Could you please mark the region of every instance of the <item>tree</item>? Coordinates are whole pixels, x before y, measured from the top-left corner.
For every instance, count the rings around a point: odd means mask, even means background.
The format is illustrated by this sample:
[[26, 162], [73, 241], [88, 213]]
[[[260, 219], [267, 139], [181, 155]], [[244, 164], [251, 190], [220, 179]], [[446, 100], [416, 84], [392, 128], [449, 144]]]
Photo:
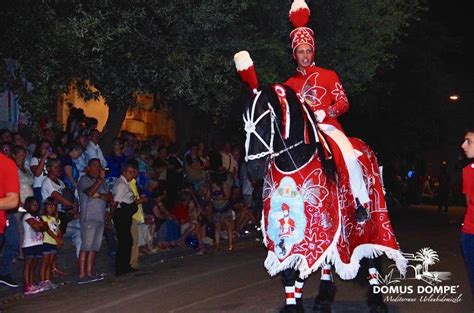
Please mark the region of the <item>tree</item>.
[[[249, 50], [257, 66], [260, 80], [267, 83], [281, 82], [288, 76], [292, 67], [288, 42], [289, 29], [288, 12], [291, 1], [275, 2], [251, 0], [231, 0], [223, 2], [214, 0], [171, 0], [159, 1], [146, 0], [135, 3], [99, 1], [82, 5], [82, 1], [70, 2], [3, 2], [0, 11], [1, 38], [0, 57], [17, 60], [18, 66], [14, 73], [3, 72], [9, 87], [19, 94], [23, 107], [31, 113], [41, 115], [55, 104], [58, 96], [74, 83], [86, 98], [103, 96], [110, 110], [105, 129], [107, 143], [117, 134], [127, 108], [134, 105], [136, 92], [159, 92], [168, 103], [195, 110], [210, 113], [216, 123], [228, 124], [230, 108], [235, 103], [239, 93], [240, 84], [234, 70], [232, 59], [234, 53], [243, 49]], [[379, 1], [369, 4], [363, 0], [337, 1], [321, 0], [310, 6], [313, 12], [312, 24], [318, 39], [318, 64], [337, 69], [350, 94], [358, 92], [371, 80], [379, 68], [392, 62], [394, 55], [388, 50], [406, 28], [407, 24], [421, 8], [421, 0]], [[25, 88], [24, 80], [31, 82], [33, 88]]]

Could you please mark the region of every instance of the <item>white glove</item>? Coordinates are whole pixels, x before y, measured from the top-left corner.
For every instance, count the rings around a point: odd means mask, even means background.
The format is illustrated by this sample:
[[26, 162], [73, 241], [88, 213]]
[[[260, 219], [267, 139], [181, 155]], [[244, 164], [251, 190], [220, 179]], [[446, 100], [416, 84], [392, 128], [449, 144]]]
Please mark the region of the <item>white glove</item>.
[[318, 123], [322, 123], [326, 116], [326, 114], [324, 110], [318, 110], [314, 112], [314, 113], [316, 117], [316, 119]]

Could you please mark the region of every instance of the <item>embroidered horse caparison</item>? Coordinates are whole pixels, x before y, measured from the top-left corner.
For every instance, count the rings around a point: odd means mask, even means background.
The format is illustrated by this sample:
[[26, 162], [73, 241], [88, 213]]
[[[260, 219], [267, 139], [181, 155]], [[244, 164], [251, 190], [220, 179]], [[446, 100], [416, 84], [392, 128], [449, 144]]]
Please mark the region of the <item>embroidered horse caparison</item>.
[[[331, 264], [342, 279], [352, 279], [357, 275], [361, 258], [374, 258], [383, 254], [394, 260], [401, 273], [405, 272], [406, 261], [401, 254], [388, 215], [379, 168], [375, 154], [365, 143], [358, 139], [350, 138], [353, 147], [361, 153], [359, 160], [370, 199], [368, 210], [371, 218], [363, 224], [356, 223], [354, 216], [354, 200], [350, 190], [346, 187], [349, 179], [346, 169], [338, 169], [337, 181], [328, 178], [322, 164], [321, 153], [309, 148], [308, 138], [312, 141], [318, 141], [317, 126], [314, 120], [289, 88], [278, 85], [271, 88], [264, 88], [252, 99], [248, 101], [245, 118], [247, 135], [246, 146], [246, 159], [252, 164], [260, 156], [269, 158], [268, 166], [264, 180], [263, 197], [262, 232], [268, 253], [264, 265], [271, 276], [290, 268], [299, 271], [301, 278], [305, 278], [325, 264]], [[282, 101], [281, 88], [285, 88], [285, 101]], [[323, 145], [317, 145], [318, 149], [322, 149]]]

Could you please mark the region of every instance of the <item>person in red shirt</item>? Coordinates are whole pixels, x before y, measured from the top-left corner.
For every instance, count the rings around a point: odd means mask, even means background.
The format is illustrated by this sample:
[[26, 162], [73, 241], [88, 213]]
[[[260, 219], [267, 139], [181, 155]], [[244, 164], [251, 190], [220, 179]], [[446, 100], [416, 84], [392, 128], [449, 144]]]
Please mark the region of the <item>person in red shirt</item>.
[[[301, 102], [306, 104], [313, 112], [318, 122], [319, 129], [325, 134], [332, 152], [333, 158], [339, 174], [347, 168], [348, 179], [341, 179], [341, 183], [350, 188], [354, 197], [356, 212], [356, 221], [362, 223], [369, 219], [368, 213], [362, 206], [370, 201], [367, 189], [363, 177], [362, 169], [358, 161], [361, 152], [355, 150], [343, 130], [337, 118], [349, 110], [349, 102], [337, 73], [331, 70], [316, 66], [314, 61], [315, 55], [315, 43], [313, 30], [307, 27], [310, 13], [307, 5], [304, 0], [295, 0], [292, 5], [289, 16], [292, 23], [295, 28], [290, 34], [293, 57], [297, 64], [296, 73], [287, 80], [284, 84], [293, 90]], [[346, 177], [345, 173], [339, 177]]]
[[19, 180], [18, 175], [17, 168], [13, 160], [5, 156], [0, 150], [0, 236], [3, 236], [6, 226], [6, 210], [14, 209], [17, 208], [19, 201]]
[[[466, 198], [466, 203], [467, 209], [465, 215], [461, 233], [461, 243], [464, 256], [467, 267], [471, 289], [471, 294], [474, 294], [474, 162], [472, 162], [462, 169], [462, 191]], [[474, 128], [471, 128], [466, 131], [463, 144], [461, 146], [467, 158], [474, 159]]]
[[[19, 203], [19, 179], [16, 165], [14, 161], [6, 156], [1, 150], [0, 153], [0, 250], [3, 250], [4, 239], [7, 223], [7, 210], [16, 209]], [[4, 284], [10, 287], [18, 287], [18, 284], [10, 277], [10, 268], [11, 262], [6, 258], [5, 251], [2, 261], [3, 266], [0, 269], [0, 283]], [[12, 246], [12, 242], [8, 242], [8, 247]]]

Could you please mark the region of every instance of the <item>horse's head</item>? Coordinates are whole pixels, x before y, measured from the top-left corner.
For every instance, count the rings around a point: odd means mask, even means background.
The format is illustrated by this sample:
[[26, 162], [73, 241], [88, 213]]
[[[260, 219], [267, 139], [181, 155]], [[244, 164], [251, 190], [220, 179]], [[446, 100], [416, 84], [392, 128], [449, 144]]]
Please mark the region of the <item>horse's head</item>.
[[248, 168], [253, 178], [262, 178], [266, 170], [268, 160], [274, 152], [275, 126], [275, 112], [270, 100], [272, 94], [268, 87], [257, 91], [254, 95], [247, 97], [244, 101], [244, 111], [243, 115], [244, 127], [246, 133], [245, 146], [245, 159], [248, 163]]
[[[317, 140], [314, 115], [299, 101], [295, 94], [290, 88], [278, 84], [271, 86], [259, 87], [253, 63], [247, 52], [239, 52], [235, 58], [238, 71], [243, 81], [248, 84], [253, 93], [248, 95], [244, 101], [244, 110], [243, 117], [246, 135], [245, 146], [245, 159], [248, 163], [250, 174], [256, 178], [262, 178], [266, 173], [269, 158], [273, 159], [278, 167], [284, 171], [292, 171], [299, 168], [307, 162], [315, 153]], [[239, 54], [244, 57], [244, 62], [238, 59]]]
[[273, 159], [281, 170], [286, 171], [295, 170], [308, 161], [315, 151], [315, 135], [311, 130], [313, 123], [312, 116], [301, 104], [292, 90], [282, 85], [277, 84], [272, 86], [263, 87], [253, 96], [249, 96], [245, 102], [243, 117], [246, 135], [245, 148], [245, 159], [249, 164], [249, 168], [260, 175], [267, 169], [268, 159]]

